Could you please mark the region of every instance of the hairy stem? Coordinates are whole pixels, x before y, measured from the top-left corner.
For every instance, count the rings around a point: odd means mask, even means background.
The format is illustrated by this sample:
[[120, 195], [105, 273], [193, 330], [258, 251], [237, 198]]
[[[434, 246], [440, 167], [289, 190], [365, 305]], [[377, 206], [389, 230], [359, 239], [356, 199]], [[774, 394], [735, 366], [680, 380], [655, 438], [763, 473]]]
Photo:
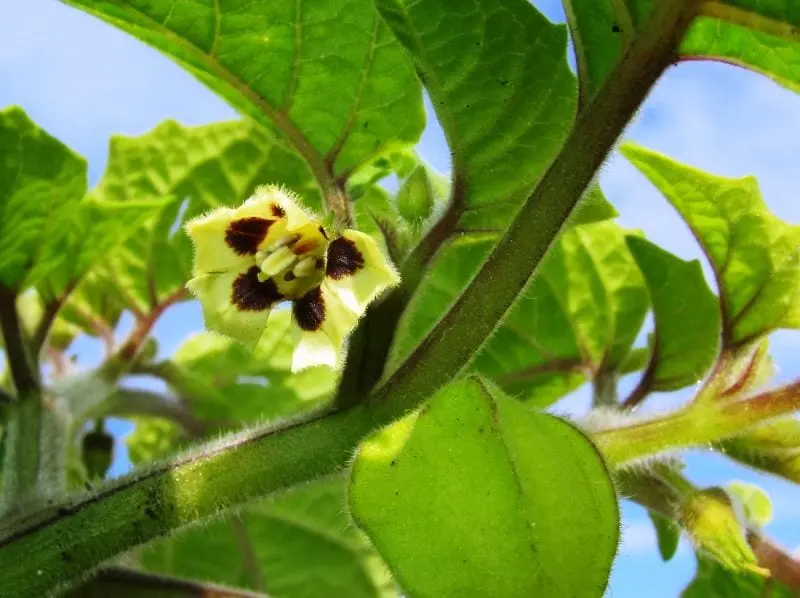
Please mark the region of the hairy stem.
[[40, 468], [40, 450], [42, 409], [40, 401], [35, 397], [30, 397], [10, 407], [5, 425], [4, 436], [5, 447], [3, 464], [2, 509], [6, 515], [13, 513], [35, 498]]
[[800, 380], [788, 386], [758, 395], [751, 398], [724, 404], [694, 403], [669, 415], [623, 427], [601, 431], [592, 435], [594, 440], [612, 467], [667, 451], [699, 446], [730, 437], [764, 421], [800, 410]]
[[278, 432], [269, 428], [245, 432], [188, 453], [172, 461], [122, 479], [96, 494], [45, 513], [0, 540], [0, 598], [10, 598], [25, 595], [38, 596], [68, 583], [121, 552], [195, 522], [217, 516], [229, 508], [341, 470], [345, 466], [358, 442], [376, 423], [364, 408], [355, 408], [339, 413], [320, 414], [287, 424]]
[[3, 441], [5, 446], [3, 467], [2, 510], [8, 513], [13, 512], [34, 499], [37, 493], [37, 481], [40, 474], [42, 401], [38, 369], [34, 365], [28, 353], [28, 346], [24, 337], [16, 304], [17, 293], [0, 284], [0, 322], [6, 355], [17, 400], [8, 407]]
[[771, 572], [772, 578], [780, 582], [795, 592], [800, 592], [800, 561], [791, 557], [765, 537], [754, 531], [748, 531], [747, 539], [760, 565]]
[[17, 396], [22, 400], [29, 396], [38, 396], [40, 389], [40, 384], [38, 371], [30, 357], [27, 344], [21, 326], [21, 322], [16, 305], [17, 293], [0, 284], [0, 329], [2, 333], [6, 355]]
[[592, 382], [593, 394], [593, 405], [596, 407], [600, 406], [605, 407], [615, 407], [618, 405], [617, 382], [617, 377], [615, 372], [610, 370], [600, 370], [595, 376]]

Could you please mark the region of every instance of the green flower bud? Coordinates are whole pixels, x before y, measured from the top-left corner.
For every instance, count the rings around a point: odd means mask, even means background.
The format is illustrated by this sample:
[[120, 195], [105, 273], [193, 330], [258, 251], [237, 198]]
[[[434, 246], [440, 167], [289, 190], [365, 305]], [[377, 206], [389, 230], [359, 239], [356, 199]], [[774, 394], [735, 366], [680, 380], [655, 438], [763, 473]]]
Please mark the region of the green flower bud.
[[434, 190], [427, 169], [420, 164], [405, 181], [397, 194], [397, 208], [401, 217], [410, 222], [417, 222], [426, 220], [432, 213], [435, 199]]

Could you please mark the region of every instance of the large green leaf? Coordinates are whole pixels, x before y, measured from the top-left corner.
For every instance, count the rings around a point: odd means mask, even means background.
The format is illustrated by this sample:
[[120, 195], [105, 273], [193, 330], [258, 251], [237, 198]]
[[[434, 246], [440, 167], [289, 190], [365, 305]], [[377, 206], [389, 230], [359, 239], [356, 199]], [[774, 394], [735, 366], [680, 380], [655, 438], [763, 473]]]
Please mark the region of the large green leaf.
[[626, 358], [643, 322], [649, 306], [647, 291], [643, 278], [625, 242], [625, 231], [611, 220], [574, 227], [563, 234], [545, 258], [532, 284], [477, 358], [475, 366], [478, 371], [493, 378], [511, 393], [524, 393], [541, 406], [545, 399], [536, 383], [541, 376], [555, 371], [568, 378], [579, 374], [588, 375], [601, 369], [619, 369]]
[[715, 176], [675, 162], [655, 152], [627, 143], [622, 149], [623, 154], [656, 186], [680, 213], [700, 243], [716, 274], [721, 293], [724, 340], [731, 347], [741, 346], [776, 329], [800, 327], [800, 226], [788, 224], [776, 217], [763, 202], [754, 178], [729, 179]]
[[676, 390], [698, 382], [713, 364], [717, 354], [721, 326], [719, 303], [705, 281], [699, 261], [686, 262], [640, 237], [627, 237], [627, 243], [645, 278], [653, 306], [655, 321], [655, 331], [650, 362], [645, 377], [649, 389], [660, 391]]
[[763, 74], [794, 91], [800, 91], [800, 10], [797, 3], [785, 0], [721, 0], [699, 3], [700, 17], [695, 20], [680, 47], [680, 55], [686, 59], [714, 59], [742, 66]]
[[71, 220], [71, 214], [78, 210], [86, 189], [86, 161], [41, 129], [19, 107], [11, 107], [0, 111], [0, 203], [0, 284], [18, 288], [32, 266], [37, 263], [56, 233]]
[[422, 132], [424, 117], [420, 87], [410, 63], [376, 12], [370, 0], [333, 0], [325, 2], [298, 2], [294, 0], [260, 0], [245, 3], [208, 0], [177, 2], [170, 0], [67, 0], [72, 4], [113, 24], [166, 53], [239, 110], [282, 137], [308, 161], [320, 183], [330, 183], [333, 177], [347, 172], [392, 145], [414, 143]]
[[600, 454], [578, 430], [561, 420], [533, 410], [472, 378], [452, 384], [434, 396], [425, 407], [372, 436], [359, 449], [354, 464], [349, 498], [354, 517], [370, 537], [409, 596], [442, 598], [466, 595], [509, 598], [520, 596], [565, 596], [598, 597], [603, 594], [618, 541], [618, 514], [614, 490]]
[[0, 168], [0, 283], [15, 287], [35, 286], [44, 311], [51, 305], [60, 305], [77, 283], [110, 251], [124, 244], [141, 224], [164, 207], [159, 198], [145, 198], [127, 202], [86, 196], [86, 164], [84, 160], [36, 126], [20, 108], [12, 107], [0, 112], [0, 151], [4, 158]]
[[695, 577], [681, 595], [682, 598], [796, 598], [796, 594], [778, 582], [768, 581], [763, 577], [755, 573], [744, 571], [734, 572], [724, 567], [714, 560], [698, 554], [697, 561], [697, 572]]
[[263, 591], [275, 598], [328, 598], [336, 596], [359, 598], [388, 598], [398, 595], [385, 567], [358, 530], [351, 525], [345, 514], [345, 488], [342, 478], [318, 482], [268, 502], [262, 501], [242, 511], [239, 515], [186, 531], [170, 539], [158, 542], [138, 554], [140, 564], [152, 571], [205, 580]]

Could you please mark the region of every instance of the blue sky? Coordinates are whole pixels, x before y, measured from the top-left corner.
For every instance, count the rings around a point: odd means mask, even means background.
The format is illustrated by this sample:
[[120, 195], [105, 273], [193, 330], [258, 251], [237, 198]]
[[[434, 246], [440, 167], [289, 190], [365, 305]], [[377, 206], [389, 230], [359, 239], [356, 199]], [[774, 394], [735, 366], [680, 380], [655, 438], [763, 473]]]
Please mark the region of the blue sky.
[[[41, 126], [89, 159], [90, 183], [95, 183], [104, 170], [109, 136], [118, 133], [137, 136], [169, 117], [186, 124], [199, 124], [237, 117], [235, 112], [169, 60], [113, 28], [51, 0], [0, 0], [0, 107], [18, 103]], [[800, 98], [766, 79], [734, 67], [708, 63], [690, 63], [671, 69], [657, 86], [626, 133], [626, 137], [698, 167], [726, 176], [757, 175], [768, 205], [784, 220], [800, 223], [800, 167]], [[624, 504], [624, 538], [608, 595], [617, 598], [636, 598], [646, 593], [653, 598], [673, 598], [691, 577], [695, 565], [691, 551], [685, 543], [673, 561], [664, 565], [657, 556], [650, 524], [640, 508]], [[626, 162], [614, 155], [603, 168], [600, 182], [621, 213], [620, 222], [625, 226], [644, 230], [651, 239], [685, 258], [701, 257], [691, 235], [663, 198]], [[800, 489], [782, 481], [745, 472], [714, 455], [689, 454], [689, 474], [698, 484], [718, 484], [733, 479], [757, 480], [772, 495], [776, 516], [767, 531], [788, 549], [800, 546]], [[155, 329], [164, 354], [170, 353], [187, 334], [202, 327], [199, 311], [194, 306], [185, 306], [164, 318]], [[778, 333], [771, 342], [782, 382], [800, 376], [800, 333]], [[420, 145], [424, 157], [441, 169], [447, 169], [448, 152], [436, 123], [432, 121]], [[89, 364], [99, 356], [97, 345], [84, 340], [77, 345], [82, 363]], [[578, 411], [588, 403], [587, 392], [579, 392], [561, 408], [568, 412]], [[560, 10], [554, 1], [540, 3], [547, 16], [560, 21]], [[677, 397], [652, 397], [651, 409], [674, 404]], [[123, 454], [116, 463], [117, 473], [126, 466]]]

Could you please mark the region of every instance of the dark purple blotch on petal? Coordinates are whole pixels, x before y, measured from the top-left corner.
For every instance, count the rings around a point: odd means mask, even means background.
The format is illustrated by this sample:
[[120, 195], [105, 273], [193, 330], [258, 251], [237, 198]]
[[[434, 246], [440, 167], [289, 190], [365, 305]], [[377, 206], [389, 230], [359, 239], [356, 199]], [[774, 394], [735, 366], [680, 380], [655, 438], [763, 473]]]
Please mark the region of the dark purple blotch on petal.
[[326, 276], [335, 280], [339, 280], [351, 276], [364, 267], [364, 257], [358, 249], [353, 241], [344, 237], [340, 237], [330, 242], [327, 253], [327, 261]]
[[241, 311], [264, 311], [276, 303], [280, 302], [284, 297], [280, 294], [274, 281], [270, 278], [264, 281], [259, 281], [258, 276], [260, 269], [254, 265], [245, 273], [240, 274], [233, 282], [231, 302]]
[[281, 218], [285, 216], [285, 211], [280, 205], [276, 204], [272, 204], [271, 209], [272, 215], [278, 218]]
[[257, 217], [248, 217], [234, 220], [230, 223], [225, 233], [225, 240], [227, 245], [238, 255], [254, 255], [258, 250], [259, 245], [265, 238], [271, 225], [275, 221]]
[[320, 287], [313, 289], [300, 298], [293, 303], [293, 315], [300, 328], [303, 330], [312, 332], [320, 329], [325, 319], [326, 311], [326, 305]]

